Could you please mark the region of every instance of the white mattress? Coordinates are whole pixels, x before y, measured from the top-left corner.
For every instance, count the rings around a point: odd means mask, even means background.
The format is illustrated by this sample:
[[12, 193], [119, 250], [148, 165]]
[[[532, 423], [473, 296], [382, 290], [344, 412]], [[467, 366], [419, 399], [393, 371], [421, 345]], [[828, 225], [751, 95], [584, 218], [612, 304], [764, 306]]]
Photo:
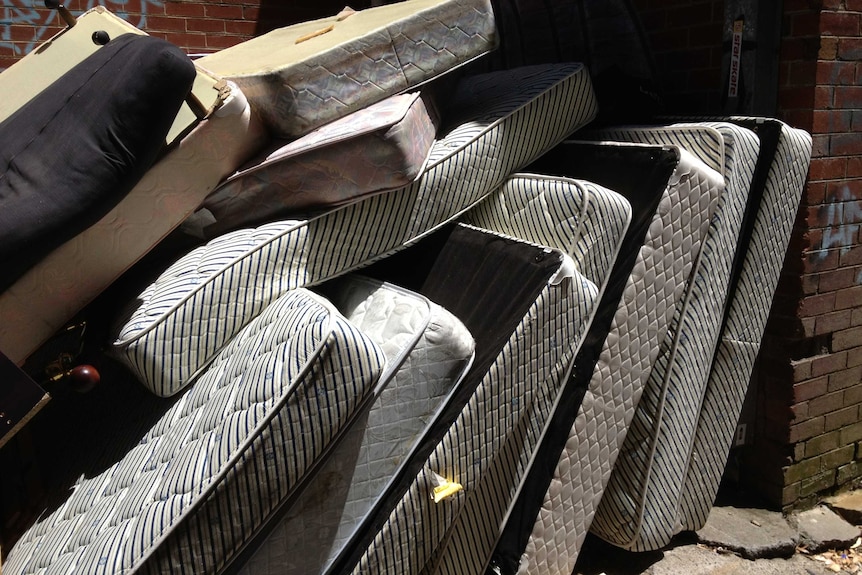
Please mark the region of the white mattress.
[[655, 363], [644, 385], [644, 389], [591, 530], [611, 543], [634, 550], [658, 549], [667, 544], [677, 529], [677, 507], [698, 414], [717, 342], [737, 244], [760, 142], [752, 132], [728, 123], [692, 123], [649, 128], [611, 129], [599, 133], [599, 137], [681, 146], [724, 175], [725, 185], [703, 244], [698, 264], [687, 288], [686, 297], [677, 303], [667, 334], [662, 340]]
[[436, 135], [438, 120], [430, 95], [416, 92], [396, 95], [323, 126], [301, 138], [288, 142], [278, 140], [232, 175], [207, 197], [202, 208], [208, 211], [216, 221], [207, 227], [206, 233], [211, 235], [239, 227], [277, 219], [356, 201], [365, 196], [397, 189], [411, 183], [420, 172]]
[[508, 174], [523, 166], [595, 116], [596, 107], [588, 77], [581, 64], [530, 67], [469, 78], [462, 83], [453, 103], [455, 118], [432, 148], [424, 172], [408, 187], [342, 207], [309, 220], [277, 222], [251, 230], [239, 230], [216, 239], [179, 260], [138, 297], [140, 301], [114, 343], [114, 350], [147, 386], [157, 394], [168, 395], [182, 388], [244, 324], [259, 313], [270, 301], [291, 288], [318, 283], [367, 264], [414, 242], [475, 204], [500, 185]]
[[490, 0], [410, 0], [360, 11], [346, 17], [336, 16], [286, 27], [199, 59], [197, 65], [236, 82], [247, 94], [254, 108], [278, 137], [299, 137], [319, 126], [440, 75], [494, 49], [498, 43]]
[[[118, 460], [96, 476], [82, 477], [64, 504], [30, 528], [10, 551], [3, 573], [19, 574], [40, 572], [125, 573], [140, 569], [147, 572], [174, 572], [179, 564], [205, 572], [218, 572], [283, 498], [288, 496], [369, 394], [386, 360], [377, 345], [343, 318], [328, 301], [304, 290], [294, 290], [272, 303], [261, 315], [247, 325], [220, 353], [206, 373], [152, 427], [134, 446], [126, 445]], [[108, 436], [104, 449], [110, 454], [112, 438]], [[123, 446], [123, 430], [117, 430]]]
[[756, 357], [758, 352], [781, 269], [777, 262], [783, 261], [801, 197], [811, 157], [811, 136], [802, 130], [794, 129], [776, 120], [745, 118], [730, 118], [732, 122], [748, 127], [764, 123], [776, 124], [780, 133], [764, 186], [762, 199], [757, 209], [747, 250], [741, 262], [741, 268], [734, 293], [729, 294], [726, 320], [707, 382], [680, 497], [677, 530], [698, 530], [704, 525], [714, 501], [732, 443]]
[[[511, 504], [517, 495], [535, 456], [535, 451], [545, 433], [548, 420], [560, 401], [559, 392], [569, 372], [571, 362], [592, 319], [596, 303], [604, 289], [631, 217], [631, 206], [622, 196], [590, 182], [531, 174], [515, 174], [506, 181], [500, 190], [463, 217], [464, 221], [479, 227], [557, 249], [572, 257], [576, 267], [591, 288], [575, 315], [561, 304], [562, 319], [570, 323], [551, 336], [550, 342], [565, 346], [565, 351], [559, 356], [554, 370], [547, 372], [544, 380], [528, 383], [522, 396], [516, 399], [522, 408], [520, 426], [496, 432], [505, 434], [506, 439], [492, 456], [493, 461], [468, 491], [460, 512], [452, 519], [443, 541], [426, 567], [426, 572], [459, 574], [484, 572]], [[542, 360], [533, 359], [527, 364], [543, 370]], [[481, 438], [486, 431], [474, 424], [471, 429]], [[525, 359], [511, 358], [508, 365], [514, 366]], [[466, 432], [467, 426], [463, 420], [456, 424], [464, 427], [460, 433]]]
[[[364, 407], [344, 437], [310, 479], [308, 485], [240, 571], [249, 574], [277, 573], [302, 575], [323, 572], [362, 525], [366, 515], [383, 495], [425, 431], [435, 419], [444, 403], [471, 365], [475, 349], [473, 338], [460, 321], [444, 309], [421, 296], [385, 283], [349, 275], [322, 286], [326, 295], [351, 321], [378, 342], [390, 361], [389, 368], [397, 371], [376, 394], [374, 402]], [[403, 330], [405, 309], [424, 310], [423, 332], [406, 357], [391, 357], [404, 348], [396, 343], [415, 330]]]
[[243, 95], [235, 86], [230, 89], [228, 99], [219, 110], [198, 125], [147, 172], [127, 196], [97, 223], [57, 248], [0, 295], [0, 349], [17, 364], [23, 362], [30, 354], [193, 212], [222, 179], [231, 173], [264, 144], [267, 136], [261, 124], [251, 112]]
[[[620, 463], [617, 457], [644, 387], [659, 352], [659, 344], [666, 339], [675, 309], [686, 297], [686, 282], [695, 264], [723, 183], [720, 176], [684, 150], [679, 150], [679, 160], [663, 191], [654, 214], [641, 214], [649, 224], [618, 304], [608, 333], [548, 488], [519, 561], [519, 573], [571, 573], [582, 543], [615, 465]], [[605, 142], [596, 146], [616, 145]]]
[[[571, 260], [558, 251], [549, 248], [531, 247], [530, 252], [556, 270], [544, 283], [534, 300], [511, 303], [527, 310], [511, 334], [493, 334], [500, 339], [502, 350], [489, 358], [490, 368], [472, 373], [470, 386], [461, 390], [464, 398], [452, 422], [433, 434], [428, 458], [416, 462], [417, 471], [406, 478], [389, 500], [390, 504], [380, 517], [382, 528], [368, 532], [358, 553], [338, 570], [358, 573], [417, 573], [426, 568], [458, 513], [473, 514], [478, 505], [481, 520], [492, 522], [495, 503], [474, 495], [484, 491], [495, 472], [514, 468], [519, 455], [509, 447], [529, 432], [533, 412], [539, 404], [553, 405], [553, 385], [568, 371], [568, 361], [583, 332], [597, 288], [575, 270]], [[467, 233], [487, 238], [476, 259], [487, 262], [499, 245], [517, 246], [523, 242], [460, 224]], [[434, 488], [454, 484], [464, 487], [434, 502]], [[439, 273], [447, 275], [452, 271], [441, 267]], [[502, 461], [510, 454], [515, 460]]]

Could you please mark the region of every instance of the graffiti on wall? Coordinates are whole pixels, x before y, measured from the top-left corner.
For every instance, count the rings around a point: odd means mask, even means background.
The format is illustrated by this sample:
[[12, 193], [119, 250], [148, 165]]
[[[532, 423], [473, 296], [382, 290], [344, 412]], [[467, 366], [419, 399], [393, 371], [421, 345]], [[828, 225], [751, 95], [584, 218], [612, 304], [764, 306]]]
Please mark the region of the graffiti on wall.
[[[47, 38], [58, 25], [58, 18], [56, 12], [36, 9], [43, 6], [42, 0], [0, 0], [0, 48], [11, 49], [14, 55], [23, 56]], [[75, 4], [76, 11], [83, 12], [98, 5], [102, 5], [139, 28], [146, 27], [146, 18], [151, 8], [164, 6], [162, 0], [84, 0]], [[12, 26], [28, 26], [33, 28], [33, 37], [27, 42], [12, 42]]]

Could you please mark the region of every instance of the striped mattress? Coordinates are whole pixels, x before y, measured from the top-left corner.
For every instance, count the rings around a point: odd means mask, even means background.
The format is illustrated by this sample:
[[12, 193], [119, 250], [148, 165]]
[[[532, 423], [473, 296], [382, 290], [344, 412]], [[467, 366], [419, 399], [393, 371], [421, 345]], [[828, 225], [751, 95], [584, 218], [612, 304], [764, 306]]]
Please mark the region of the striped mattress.
[[[378, 380], [387, 360], [378, 346], [322, 298], [302, 289], [288, 292], [242, 329], [214, 360], [211, 366], [134, 445], [126, 445], [127, 451], [101, 473], [80, 479], [65, 503], [31, 527], [10, 551], [3, 573], [79, 572], [84, 573], [174, 572], [190, 565], [198, 572], [218, 572], [277, 506], [291, 492], [356, 412]], [[112, 439], [124, 445], [121, 430], [103, 446], [110, 453]]]
[[570, 142], [559, 147], [536, 165], [537, 169], [578, 174], [612, 187], [632, 202], [634, 220], [625, 241], [599, 312], [601, 319], [596, 321], [570, 381], [568, 410], [555, 414], [554, 425], [539, 454], [547, 462], [531, 473], [529, 488], [518, 500], [495, 552], [494, 564], [505, 573], [570, 573], [614, 465], [648, 376], [659, 352], [659, 344], [669, 332], [675, 307], [685, 301], [687, 280], [695, 266], [722, 184], [722, 177], [681, 148], [602, 143], [592, 144]]
[[[419, 295], [386, 283], [357, 276], [346, 276], [321, 286], [322, 291], [350, 320], [379, 341], [392, 369], [398, 370], [392, 378], [384, 378], [386, 385], [374, 393], [374, 401], [363, 408], [345, 435], [314, 474], [281, 519], [241, 569], [239, 573], [258, 574], [272, 573], [295, 574], [322, 573], [364, 527], [364, 519], [386, 491], [426, 430], [434, 421], [472, 363], [475, 347], [473, 339], [462, 323], [449, 312]], [[398, 344], [409, 332], [402, 327], [409, 322], [404, 310], [421, 310], [423, 331], [412, 350]], [[406, 357], [396, 356], [408, 350]]]
[[[545, 422], [557, 404], [560, 385], [568, 373], [572, 359], [591, 320], [600, 289], [604, 286], [630, 217], [629, 204], [612, 192], [586, 182], [546, 179], [520, 173], [507, 180], [499, 191], [463, 217], [466, 222], [482, 226], [475, 230], [547, 245], [571, 257], [575, 268], [582, 267], [594, 275], [596, 283], [575, 270], [572, 277], [546, 285], [491, 366], [473, 375], [481, 378], [462, 410], [434, 446], [432, 453], [388, 517], [383, 527], [358, 559], [353, 572], [481, 572], [490, 555], [504, 517], [523, 480], [545, 428]], [[434, 504], [427, 501], [428, 479], [440, 476], [463, 486], [464, 490], [449, 500]], [[414, 549], [400, 549], [397, 541], [421, 539], [422, 544]]]
[[742, 236], [746, 238], [744, 251], [738, 254], [726, 307], [722, 331], [705, 390], [684, 481], [681, 486], [677, 530], [698, 530], [704, 525], [715, 498], [735, 432], [779, 277], [780, 265], [784, 258], [804, 185], [811, 156], [811, 136], [802, 130], [794, 129], [777, 120], [734, 117], [728, 121], [754, 131], [764, 144], [769, 143], [770, 154], [760, 153], [751, 194], [757, 197]]
[[279, 138], [296, 138], [326, 123], [434, 78], [489, 52], [497, 46], [497, 36], [490, 0], [409, 0], [355, 12], [348, 9], [336, 16], [282, 28], [199, 59], [198, 66], [236, 82], [247, 94], [253, 108]]
[[586, 70], [581, 64], [535, 66], [471, 77], [462, 82], [450, 105], [449, 124], [434, 144], [423, 172], [412, 185], [339, 208], [309, 220], [276, 222], [220, 236], [176, 262], [139, 296], [113, 346], [114, 351], [156, 395], [171, 395], [187, 384], [237, 331], [279, 295], [295, 287], [315, 284], [368, 264], [415, 241], [471, 207], [498, 187], [508, 174], [523, 166], [595, 116], [596, 108]]
[[662, 548], [678, 530], [678, 505], [695, 429], [722, 323], [722, 317], [753, 174], [760, 146], [758, 137], [751, 131], [726, 122], [684, 123], [658, 127], [610, 129], [598, 133], [595, 137], [681, 146], [724, 177], [725, 185], [707, 232], [697, 267], [686, 288], [685, 298], [678, 303], [637, 407], [628, 433], [592, 525], [592, 531], [613, 544], [639, 551]]
[[436, 135], [437, 117], [430, 94], [417, 92], [396, 95], [323, 126], [301, 138], [288, 142], [278, 140], [232, 175], [207, 197], [202, 207], [214, 221], [206, 227], [206, 233], [210, 235], [292, 214], [307, 213], [356, 201], [365, 196], [401, 188], [411, 183], [420, 172]]

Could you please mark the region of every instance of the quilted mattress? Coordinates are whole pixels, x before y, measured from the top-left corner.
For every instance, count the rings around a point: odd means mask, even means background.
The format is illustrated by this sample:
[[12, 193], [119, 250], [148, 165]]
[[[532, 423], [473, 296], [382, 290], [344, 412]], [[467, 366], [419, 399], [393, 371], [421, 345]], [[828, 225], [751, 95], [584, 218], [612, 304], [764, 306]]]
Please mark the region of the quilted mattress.
[[715, 498], [735, 432], [779, 277], [780, 266], [775, 263], [783, 261], [803, 189], [811, 155], [811, 136], [802, 130], [794, 129], [779, 121], [774, 120], [734, 117], [728, 121], [754, 131], [771, 153], [762, 153], [758, 160], [752, 192], [757, 198], [743, 234], [745, 251], [738, 254], [726, 307], [722, 332], [707, 382], [680, 495], [677, 530], [697, 530], [705, 523]]
[[563, 337], [568, 331], [578, 333], [596, 292], [595, 286], [575, 271], [571, 259], [555, 250], [461, 224], [435, 235], [372, 268], [369, 273], [394, 276], [392, 281], [407, 285], [439, 303], [460, 318], [476, 339], [476, 358], [469, 373], [386, 496], [367, 521], [375, 528], [365, 530], [332, 566], [332, 572], [412, 573], [425, 567], [458, 511], [472, 499], [470, 495], [490, 469], [498, 466], [497, 456], [530, 427], [529, 416], [536, 402], [552, 402], [552, 398], [538, 396], [555, 371], [566, 369], [564, 358], [572, 343]]
[[278, 501], [288, 496], [370, 393], [387, 359], [377, 345], [340, 315], [329, 302], [305, 290], [293, 290], [277, 300], [249, 324], [223, 349], [211, 366], [135, 445], [100, 473], [81, 479], [65, 502], [30, 528], [10, 551], [3, 573], [81, 572], [86, 573], [173, 572], [182, 564], [201, 572], [218, 572], [271, 512]]
[[[398, 370], [392, 378], [383, 378], [385, 386], [373, 394], [375, 399], [361, 410], [345, 436], [314, 474], [286, 513], [239, 572], [253, 574], [276, 573], [301, 575], [324, 572], [350, 540], [362, 530], [364, 518], [382, 496], [404, 462], [408, 460], [427, 427], [433, 423], [445, 402], [471, 365], [475, 349], [473, 338], [458, 319], [441, 307], [416, 294], [389, 284], [357, 276], [335, 279], [321, 287], [327, 298], [346, 314], [349, 320], [376, 339], [389, 360], [389, 369]], [[400, 341], [415, 331], [414, 324], [423, 330], [415, 346], [408, 350]], [[411, 316], [418, 317], [421, 309], [423, 322], [411, 321]], [[406, 357], [397, 357], [405, 351], [410, 351]]]
[[420, 172], [436, 135], [437, 119], [430, 95], [417, 93], [396, 95], [321, 127], [309, 134], [291, 142], [278, 141], [240, 169], [209, 195], [202, 206], [216, 221], [206, 228], [208, 233], [215, 234], [242, 226], [270, 221], [289, 214], [306, 213], [355, 201], [364, 196], [393, 190], [410, 184]]
[[678, 147], [638, 146], [607, 143], [592, 144], [568, 142], [537, 162], [535, 169], [555, 173], [578, 174], [616, 189], [632, 203], [633, 219], [593, 326], [565, 391], [567, 410], [558, 410], [536, 460], [543, 461], [532, 470], [525, 489], [509, 517], [492, 561], [504, 572], [571, 573], [581, 545], [603, 493], [640, 396], [670, 326], [675, 307], [686, 300], [686, 283], [695, 264], [722, 186], [721, 176]]
[[199, 59], [198, 65], [218, 75], [235, 81], [248, 95], [253, 107], [278, 137], [298, 137], [324, 124], [447, 72], [494, 49], [498, 43], [490, 0], [409, 0], [356, 12], [347, 9], [337, 16], [283, 28]]
[[263, 127], [250, 110], [242, 92], [235, 87], [225, 86], [226, 102], [219, 110], [201, 123], [147, 171], [125, 198], [96, 223], [55, 249], [0, 295], [0, 348], [13, 361], [20, 363], [42, 343], [192, 213], [223, 178], [230, 174], [263, 145], [266, 137]]
[[[425, 567], [425, 572], [481, 573], [488, 562], [506, 515], [524, 481], [546, 429], [550, 416], [560, 403], [560, 391], [571, 366], [571, 362], [592, 320], [598, 299], [607, 283], [622, 240], [631, 219], [631, 206], [622, 196], [590, 182], [528, 174], [515, 174], [506, 181], [500, 190], [464, 216], [461, 220], [488, 230], [558, 249], [572, 258], [575, 267], [589, 286], [597, 286], [576, 317], [563, 304], [560, 309], [568, 326], [561, 326], [546, 344], [564, 347], [554, 369], [549, 371], [540, 356], [528, 362], [540, 371], [522, 383], [523, 395], [514, 399], [520, 411], [519, 423], [490, 433], [504, 434], [505, 440], [489, 452], [490, 461], [475, 477], [465, 496], [466, 500], [446, 530], [442, 541]], [[465, 414], [452, 429], [453, 436], [447, 436], [439, 449], [450, 447], [455, 433], [465, 436], [471, 429], [480, 437], [486, 433], [482, 426], [501, 425], [493, 420], [493, 409], [489, 410], [488, 421], [483, 424], [467, 423], [469, 416]], [[515, 365], [524, 360], [514, 358], [507, 365]], [[483, 401], [476, 399], [475, 406], [482, 406]], [[474, 445], [482, 445], [480, 440], [474, 440]], [[472, 400], [469, 409], [476, 409]]]
[[451, 124], [434, 144], [425, 167], [415, 183], [394, 192], [376, 195], [307, 220], [278, 222], [226, 234], [197, 249], [166, 270], [155, 283], [143, 292], [114, 344], [114, 349], [149, 388], [159, 395], [170, 395], [187, 383], [240, 328], [280, 294], [295, 287], [319, 283], [369, 263], [414, 242], [480, 201], [498, 187], [508, 174], [525, 165], [593, 117], [596, 109], [586, 71], [580, 64], [531, 67], [473, 77], [462, 82], [450, 108]]
[[593, 532], [612, 543], [634, 550], [656, 549], [665, 545], [676, 531], [678, 505], [695, 429], [722, 323], [722, 318], [754, 170], [760, 146], [757, 136], [751, 131], [729, 123], [680, 124], [648, 128], [612, 129], [598, 133], [598, 137], [679, 145], [724, 176], [725, 184], [705, 239], [696, 270], [689, 282], [685, 299], [676, 306], [667, 336], [663, 338], [657, 359], [645, 384], [644, 390], [592, 527]]

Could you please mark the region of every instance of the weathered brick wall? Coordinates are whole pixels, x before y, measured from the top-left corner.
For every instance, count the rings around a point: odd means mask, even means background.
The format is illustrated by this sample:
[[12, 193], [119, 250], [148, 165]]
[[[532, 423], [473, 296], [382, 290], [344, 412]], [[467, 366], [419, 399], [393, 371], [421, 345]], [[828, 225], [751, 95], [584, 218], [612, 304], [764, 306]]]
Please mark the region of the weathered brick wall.
[[802, 0], [785, 1], [779, 96], [780, 115], [791, 124], [809, 130], [813, 136], [813, 157], [804, 196], [761, 356], [760, 380], [762, 385], [759, 400], [762, 414], [757, 441], [748, 463], [756, 471], [747, 478], [776, 504], [785, 507], [808, 504], [825, 492], [857, 482], [862, 475], [862, 267], [862, 86], [862, 0], [829, 0], [819, 3]]

